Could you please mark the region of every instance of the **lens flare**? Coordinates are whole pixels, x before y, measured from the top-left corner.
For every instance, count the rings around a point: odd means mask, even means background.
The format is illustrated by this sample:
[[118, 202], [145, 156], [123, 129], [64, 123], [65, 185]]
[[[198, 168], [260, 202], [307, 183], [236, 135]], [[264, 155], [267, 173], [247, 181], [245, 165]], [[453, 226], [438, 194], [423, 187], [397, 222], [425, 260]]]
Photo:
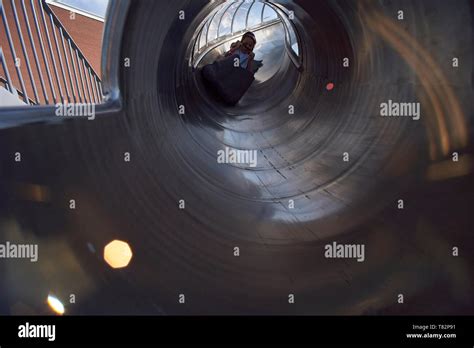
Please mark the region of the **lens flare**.
[[128, 243], [118, 240], [114, 240], [105, 246], [104, 251], [104, 260], [113, 268], [123, 268], [127, 266], [131, 260], [133, 255], [132, 251]]
[[59, 315], [63, 315], [65, 312], [65, 308], [64, 306], [59, 299], [52, 295], [48, 295], [47, 302], [50, 307], [55, 313]]

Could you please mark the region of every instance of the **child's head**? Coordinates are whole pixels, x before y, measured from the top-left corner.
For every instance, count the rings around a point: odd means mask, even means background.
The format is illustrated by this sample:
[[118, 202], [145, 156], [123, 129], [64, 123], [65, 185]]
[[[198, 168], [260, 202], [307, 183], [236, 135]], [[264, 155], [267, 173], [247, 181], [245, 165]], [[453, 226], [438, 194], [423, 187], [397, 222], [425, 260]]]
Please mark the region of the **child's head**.
[[241, 48], [244, 53], [249, 54], [252, 52], [256, 44], [256, 39], [255, 35], [251, 32], [247, 32], [242, 36], [241, 43], [242, 41], [242, 45]]

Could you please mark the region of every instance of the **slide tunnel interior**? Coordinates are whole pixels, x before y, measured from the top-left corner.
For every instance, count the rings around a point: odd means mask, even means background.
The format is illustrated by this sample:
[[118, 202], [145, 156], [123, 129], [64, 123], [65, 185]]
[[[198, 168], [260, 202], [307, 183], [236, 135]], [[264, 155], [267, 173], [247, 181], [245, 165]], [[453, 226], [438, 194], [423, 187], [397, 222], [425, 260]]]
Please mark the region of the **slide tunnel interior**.
[[[36, 264], [10, 260], [0, 264], [0, 313], [48, 313], [43, 300], [51, 292], [68, 302], [72, 293], [77, 301], [66, 305], [69, 314], [429, 314], [474, 313], [472, 223], [469, 210], [473, 203], [473, 72], [473, 4], [468, 1], [404, 1], [284, 0], [271, 2], [283, 20], [257, 30], [256, 60], [264, 60], [250, 89], [236, 106], [227, 106], [216, 101], [203, 84], [198, 69], [224, 52], [235, 39], [231, 34], [207, 52], [195, 67], [195, 53], [205, 21], [222, 6], [240, 6], [220, 1], [156, 1], [132, 0], [121, 39], [120, 82], [122, 110], [94, 119], [25, 126], [1, 131], [0, 234], [7, 240], [19, 239], [38, 243], [40, 256]], [[112, 269], [103, 261], [103, 247], [112, 240], [127, 241], [133, 252], [132, 262], [121, 270]], [[225, 149], [256, 150], [256, 166], [218, 163], [218, 152]], [[421, 103], [419, 116], [381, 117], [381, 103]], [[325, 250], [334, 243], [364, 245], [364, 259], [329, 257]], [[21, 164], [11, 160], [15, 152], [23, 154]], [[295, 30], [288, 46], [288, 29]], [[459, 247], [459, 256], [453, 257], [453, 247]], [[452, 162], [453, 153], [458, 153], [460, 161]], [[453, 56], [461, 63], [454, 68]]]

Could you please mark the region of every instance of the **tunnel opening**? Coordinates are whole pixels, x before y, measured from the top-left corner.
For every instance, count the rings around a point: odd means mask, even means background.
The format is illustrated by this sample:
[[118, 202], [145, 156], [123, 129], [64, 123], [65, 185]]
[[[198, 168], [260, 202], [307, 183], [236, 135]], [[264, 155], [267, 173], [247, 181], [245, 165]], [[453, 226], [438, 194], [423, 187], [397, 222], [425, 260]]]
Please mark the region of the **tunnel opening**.
[[[349, 92], [352, 75], [350, 69], [344, 71], [340, 63], [344, 57], [353, 57], [353, 50], [347, 27], [338, 13], [329, 2], [322, 1], [312, 4], [287, 2], [284, 8], [276, 2], [272, 4], [284, 14], [294, 13], [293, 25], [298, 38], [298, 50], [301, 66], [297, 66], [289, 54], [282, 55], [281, 64], [269, 79], [262, 79], [262, 83], [256, 83], [254, 87], [255, 94], [249, 94], [238, 107], [227, 107], [218, 104], [199, 88], [200, 84], [194, 69], [193, 53], [207, 18], [218, 10], [219, 6], [229, 6], [229, 2], [192, 2], [182, 5], [188, 19], [184, 26], [180, 19], [171, 18], [152, 30], [145, 28], [147, 22], [133, 23], [143, 28], [139, 32], [148, 34], [136, 43], [127, 41], [135, 39], [126, 37], [127, 43], [132, 48], [145, 38], [149, 41], [140, 56], [147, 58], [146, 73], [136, 75], [130, 80], [130, 74], [125, 75], [127, 81], [124, 85], [127, 100], [134, 100], [133, 95], [146, 95], [153, 99], [144, 104], [131, 104], [138, 117], [134, 122], [140, 128], [139, 119], [153, 117], [145, 133], [154, 131], [148, 147], [152, 146], [164, 131], [183, 133], [183, 139], [177, 146], [182, 161], [193, 170], [201, 173], [203, 178], [212, 187], [244, 200], [270, 202], [298, 198], [311, 210], [320, 204], [307, 198], [312, 194], [319, 198], [321, 189], [337, 180], [352, 164], [341, 166], [334, 153], [345, 152], [337, 145], [336, 138], [345, 136], [344, 132], [353, 129], [354, 124], [365, 124], [367, 119], [354, 117], [347, 119], [338, 113], [347, 106], [349, 99], [337, 104], [340, 95]], [[254, 168], [236, 165], [216, 166], [216, 152], [227, 147], [234, 149], [258, 151], [258, 165]], [[341, 201], [324, 195], [323, 202], [333, 201], [334, 208], [317, 211], [316, 216], [326, 215], [341, 207]], [[325, 87], [329, 79], [338, 85], [333, 93], [328, 93]], [[150, 71], [164, 66], [153, 82]], [[321, 150], [330, 145], [334, 148], [328, 153], [321, 155]], [[265, 98], [257, 98], [259, 93], [268, 93]], [[312, 219], [316, 213], [312, 213], [304, 219]], [[315, 168], [319, 168], [318, 175], [314, 175]], [[356, 143], [361, 139], [351, 137]], [[148, 16], [153, 23], [151, 12]]]
[[[145, 206], [151, 227], [147, 230], [160, 242], [156, 247], [165, 249], [173, 241], [182, 251], [183, 268], [198, 258], [201, 262], [192, 264], [193, 270], [217, 269], [223, 272], [229, 261], [225, 253], [216, 257], [216, 252], [224, 244], [231, 246], [244, 244], [252, 248], [249, 264], [258, 269], [241, 285], [238, 273], [234, 283], [241, 292], [229, 289], [227, 281], [213, 294], [217, 297], [224, 293], [254, 294], [249, 311], [244, 300], [239, 303], [241, 312], [259, 312], [269, 298], [278, 298], [289, 283], [271, 275], [277, 269], [297, 270], [302, 278], [315, 273], [319, 276], [309, 282], [311, 291], [326, 286], [329, 290], [315, 291], [325, 296], [313, 298], [321, 313], [335, 313], [346, 296], [334, 296], [329, 277], [334, 268], [325, 269], [328, 260], [315, 256], [315, 251], [329, 241], [366, 236], [373, 239], [382, 234], [379, 228], [354, 230], [371, 216], [397, 200], [396, 191], [409, 185], [424, 159], [424, 138], [420, 123], [377, 117], [377, 108], [380, 101], [397, 98], [413, 100], [413, 74], [399, 56], [377, 36], [365, 21], [367, 17], [384, 25], [394, 8], [385, 8], [378, 2], [370, 2], [369, 16], [361, 17], [363, 2], [310, 0], [284, 1], [285, 8], [295, 14], [294, 24], [304, 46], [300, 47], [302, 70], [292, 91], [275, 100], [265, 100], [248, 111], [225, 109], [208, 100], [197, 90], [191, 55], [200, 23], [222, 2], [194, 1], [174, 1], [166, 10], [152, 2], [138, 3], [128, 20], [127, 28], [135, 28], [125, 36], [123, 55], [139, 62], [123, 73], [128, 124], [123, 128], [132, 130], [133, 151], [144, 158], [134, 160], [133, 188], [144, 193], [151, 204]], [[216, 153], [225, 147], [258, 150], [258, 165], [254, 168], [216, 163]], [[378, 269], [379, 257], [371, 266], [354, 276], [360, 279]], [[398, 259], [397, 254], [382, 245], [383, 254]], [[175, 202], [185, 200], [186, 211], [178, 211]], [[181, 22], [175, 14], [185, 10], [186, 20]], [[277, 95], [283, 88], [275, 84], [271, 90]], [[143, 206], [144, 199], [135, 199], [136, 206]], [[335, 87], [330, 92], [325, 87], [330, 81]], [[304, 255], [296, 254], [302, 247], [308, 252]], [[137, 194], [130, 187], [128, 196], [133, 197]], [[390, 278], [380, 271], [382, 282]], [[294, 106], [294, 115], [289, 114], [289, 106]], [[343, 66], [346, 57], [350, 63], [349, 67]], [[287, 312], [279, 307], [276, 312]]]
[[[162, 155], [165, 150], [175, 154], [178, 159], [176, 171], [187, 170], [198, 175], [199, 181], [211, 190], [219, 193], [231, 205], [237, 204], [234, 199], [252, 204], [272, 204], [265, 207], [270, 221], [281, 221], [288, 218], [287, 204], [290, 199], [299, 203], [301, 210], [290, 212], [290, 218], [295, 218], [302, 223], [330, 217], [342, 220], [337, 214], [344, 210], [350, 213], [346, 218], [348, 224], [356, 213], [351, 205], [355, 199], [365, 200], [373, 191], [373, 182], [364, 180], [365, 174], [381, 166], [384, 160], [381, 155], [376, 161], [366, 162], [367, 153], [374, 149], [374, 143], [384, 136], [384, 131], [377, 119], [373, 119], [367, 110], [354, 109], [353, 99], [363, 98], [362, 106], [370, 105], [370, 100], [354, 87], [360, 78], [351, 68], [344, 69], [342, 62], [347, 57], [355, 66], [353, 37], [359, 28], [357, 13], [349, 2], [343, 10], [330, 1], [306, 2], [285, 2], [285, 10], [295, 13], [293, 22], [301, 44], [299, 49], [302, 65], [298, 70], [289, 60], [287, 66], [294, 69], [283, 69], [264, 83], [275, 82], [267, 87], [273, 94], [248, 108], [226, 108], [216, 104], [199, 91], [193, 69], [192, 56], [200, 26], [221, 3], [192, 1], [179, 4], [186, 13], [187, 23], [171, 17], [152, 30], [148, 24], [154, 22], [152, 13], [147, 14], [148, 21], [135, 22], [133, 13], [130, 20], [142, 36], [136, 44], [137, 37], [126, 37], [126, 43], [133, 54], [140, 41], [147, 40], [146, 51], [139, 53], [141, 61], [145, 57], [147, 70], [133, 75], [126, 73], [125, 93], [130, 93], [126, 100], [133, 101], [138, 94], [147, 96], [146, 102], [128, 104], [136, 118], [132, 123], [148, 135], [138, 139], [139, 145]], [[222, 166], [217, 163], [216, 154], [224, 148], [258, 151], [258, 163], [256, 167], [237, 165]], [[164, 148], [158, 139], [168, 138], [171, 134], [180, 134], [179, 140]], [[342, 154], [351, 151], [351, 161], [341, 161]], [[151, 74], [158, 66], [163, 67], [154, 81]], [[332, 92], [326, 89], [327, 82], [333, 82], [336, 87]], [[395, 132], [385, 140], [392, 143], [399, 134]], [[292, 86], [288, 91], [281, 87], [290, 82]], [[341, 222], [337, 229], [345, 229], [345, 224]], [[347, 176], [355, 171], [358, 175]]]
[[[203, 22], [199, 24], [192, 40], [190, 63], [193, 69], [194, 79], [196, 86], [202, 97], [211, 102], [217, 103], [227, 114], [232, 115], [246, 114], [248, 116], [257, 115], [264, 109], [258, 105], [265, 101], [267, 105], [274, 105], [290, 94], [297, 84], [302, 64], [300, 44], [295, 28], [290, 19], [294, 18], [293, 13], [282, 6], [278, 6], [270, 2], [258, 0], [247, 0], [243, 1], [229, 0], [219, 5], [206, 16]], [[254, 32], [257, 42], [254, 52], [255, 56], [252, 69], [255, 79], [245, 94], [235, 106], [229, 107], [217, 101], [213, 92], [204, 86], [200, 70], [205, 66], [221, 58], [231, 49], [231, 45], [241, 39], [245, 32]]]
[[[265, 243], [293, 243], [305, 240], [319, 240], [325, 236], [336, 235], [364, 218], [380, 206], [363, 204], [373, 198], [381, 199], [391, 193], [390, 189], [376, 190], [394, 178], [380, 174], [375, 181], [367, 179], [375, 173], [382, 172], [388, 158], [396, 154], [401, 134], [417, 128], [408, 123], [393, 123], [389, 125], [380, 118], [373, 117], [377, 98], [383, 98], [387, 73], [381, 65], [373, 65], [371, 60], [383, 46], [375, 46], [363, 66], [355, 57], [354, 47], [361, 47], [359, 41], [366, 35], [357, 13], [358, 7], [351, 2], [312, 1], [284, 2], [285, 9], [294, 13], [293, 23], [298, 34], [299, 50], [302, 66], [298, 69], [289, 60], [287, 66], [295, 69], [280, 69], [272, 78], [264, 82], [273, 93], [268, 98], [248, 107], [226, 108], [216, 103], [199, 90], [193, 68], [192, 54], [200, 27], [207, 17], [223, 2], [185, 1], [170, 7], [166, 15], [158, 5], [142, 6], [138, 3], [129, 17], [127, 27], [134, 27], [133, 32], [125, 32], [123, 55], [132, 61], [141, 61], [123, 72], [123, 91], [128, 122], [126, 128], [140, 135], [132, 139], [139, 152], [152, 157], [142, 172], [168, 179], [165, 186], [158, 185], [174, 197], [184, 186], [199, 196], [211, 197], [211, 212], [226, 219], [226, 234], [260, 243], [260, 238], [243, 227], [248, 223], [233, 219], [232, 210], [237, 209], [250, 216], [260, 214]], [[222, 165], [218, 160], [218, 152], [227, 149], [255, 151], [258, 159], [255, 167], [233, 163]], [[199, 221], [211, 217], [206, 212], [196, 211], [192, 217]], [[290, 233], [284, 224], [293, 220], [298, 232]], [[181, 10], [187, 14], [184, 21], [172, 16]], [[322, 226], [330, 226], [318, 234], [310, 232]], [[342, 64], [348, 58], [352, 65], [348, 69]], [[334, 83], [335, 89], [326, 90], [328, 82]], [[292, 86], [289, 91], [282, 87], [290, 81]], [[163, 167], [150, 166], [164, 161]], [[292, 201], [298, 209], [289, 210]], [[298, 80], [293, 84], [290, 79], [295, 75]], [[157, 26], [155, 18], [164, 18]], [[392, 63], [400, 62], [396, 56]], [[369, 78], [376, 82], [367, 84]], [[405, 88], [401, 93], [410, 94]], [[210, 233], [222, 233], [221, 229]]]

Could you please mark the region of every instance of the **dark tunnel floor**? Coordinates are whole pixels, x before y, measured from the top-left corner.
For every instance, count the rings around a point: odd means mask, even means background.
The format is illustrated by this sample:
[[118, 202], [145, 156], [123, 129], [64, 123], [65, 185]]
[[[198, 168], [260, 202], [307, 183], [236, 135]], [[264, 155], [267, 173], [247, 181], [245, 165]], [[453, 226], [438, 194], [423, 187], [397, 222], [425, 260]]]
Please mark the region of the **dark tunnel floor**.
[[[159, 2], [136, 1], [128, 19], [122, 54], [137, 63], [120, 72], [125, 110], [111, 117], [1, 130], [0, 232], [3, 239], [39, 242], [41, 257], [37, 265], [11, 260], [0, 264], [0, 314], [49, 313], [44, 300], [51, 291], [64, 300], [75, 293], [78, 303], [66, 305], [68, 314], [318, 314], [323, 315], [396, 314], [474, 314], [472, 219], [474, 178], [472, 173], [442, 181], [440, 165], [449, 161], [451, 151], [457, 150], [469, 161], [472, 157], [472, 86], [467, 63], [458, 73], [441, 66], [438, 76], [429, 64], [417, 74], [411, 69], [434, 55], [436, 62], [449, 61], [450, 51], [457, 51], [464, 62], [472, 55], [472, 46], [461, 48], [449, 37], [469, 38], [462, 25], [472, 20], [468, 2], [459, 2], [458, 8], [442, 1], [421, 1], [403, 8], [411, 15], [402, 25], [403, 31], [389, 30], [381, 20], [394, 14], [398, 4], [357, 5], [353, 2], [299, 1], [286, 3], [300, 21], [295, 22], [303, 41], [303, 71], [298, 73], [286, 56], [272, 78], [257, 83], [238, 107], [226, 109], [207, 96], [186, 61], [189, 48], [185, 43], [173, 50], [163, 50], [174, 42], [191, 43], [193, 28], [211, 8], [203, 1], [172, 3], [166, 11], [187, 7], [188, 19], [183, 27], [162, 9]], [[423, 121], [378, 117], [380, 103], [389, 100], [423, 100]], [[116, 271], [107, 266], [102, 257], [103, 246], [115, 239], [127, 241], [134, 250], [130, 266]], [[258, 150], [257, 167], [217, 164], [216, 152], [224, 147]], [[325, 245], [332, 243], [365, 244], [365, 261], [325, 257]], [[405, 31], [422, 43], [430, 54], [419, 58], [407, 53]], [[439, 104], [448, 125], [443, 133], [430, 122], [441, 122], [431, 104]], [[466, 120], [462, 130], [455, 113], [457, 104]], [[345, 69], [341, 64], [344, 57], [350, 57], [351, 69]], [[23, 155], [20, 164], [11, 159], [16, 151]], [[452, 257], [452, 247], [459, 246], [460, 256]], [[186, 294], [186, 304], [179, 304], [179, 294]], [[329, 81], [335, 84], [333, 92], [324, 88]], [[186, 114], [178, 115], [179, 104], [185, 106]], [[288, 295], [295, 294], [295, 304], [288, 304]], [[76, 201], [76, 209], [69, 209], [70, 198]], [[404, 304], [397, 303], [399, 294], [404, 294]], [[449, 46], [439, 51], [439, 41]], [[291, 104], [296, 113], [287, 113]], [[347, 151], [351, 160], [342, 159]], [[403, 198], [404, 209], [397, 208]], [[237, 246], [241, 255], [233, 255]]]

